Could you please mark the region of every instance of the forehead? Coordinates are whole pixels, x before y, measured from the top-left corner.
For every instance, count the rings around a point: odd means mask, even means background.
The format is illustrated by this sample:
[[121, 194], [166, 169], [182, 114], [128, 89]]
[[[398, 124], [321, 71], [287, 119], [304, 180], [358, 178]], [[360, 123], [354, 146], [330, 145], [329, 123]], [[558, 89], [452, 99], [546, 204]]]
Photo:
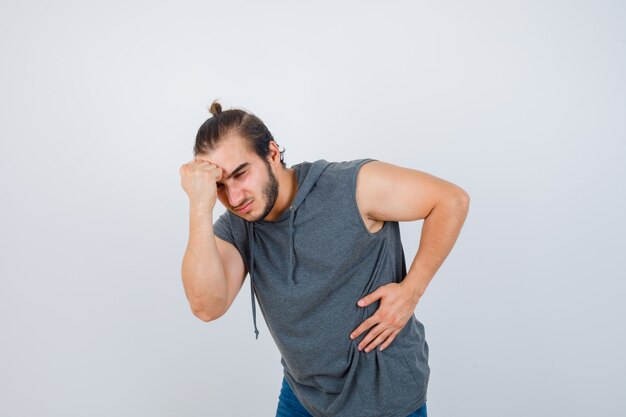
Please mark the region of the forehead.
[[231, 135], [222, 139], [214, 150], [207, 153], [199, 154], [195, 157], [199, 160], [207, 161], [215, 164], [228, 173], [230, 172], [239, 165], [245, 162], [253, 164], [257, 161], [258, 157], [249, 147], [245, 141], [239, 136]]

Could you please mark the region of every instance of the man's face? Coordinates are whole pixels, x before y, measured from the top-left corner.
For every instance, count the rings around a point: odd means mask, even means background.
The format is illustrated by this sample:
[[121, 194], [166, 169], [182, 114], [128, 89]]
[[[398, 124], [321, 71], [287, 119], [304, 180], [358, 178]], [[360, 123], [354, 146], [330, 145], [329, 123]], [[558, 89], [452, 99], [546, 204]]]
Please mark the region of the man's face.
[[256, 222], [265, 218], [273, 208], [277, 198], [279, 186], [271, 166], [250, 149], [242, 137], [231, 135], [222, 140], [214, 151], [207, 154], [198, 154], [196, 159], [209, 161], [222, 169], [222, 179], [217, 182], [217, 197], [224, 206], [236, 215], [250, 222]]

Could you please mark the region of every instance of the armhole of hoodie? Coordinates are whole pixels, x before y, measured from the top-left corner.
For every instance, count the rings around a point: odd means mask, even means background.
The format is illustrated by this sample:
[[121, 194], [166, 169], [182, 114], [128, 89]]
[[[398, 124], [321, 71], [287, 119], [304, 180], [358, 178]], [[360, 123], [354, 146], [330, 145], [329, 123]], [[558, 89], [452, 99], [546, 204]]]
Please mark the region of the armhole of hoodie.
[[235, 246], [235, 241], [234, 237], [232, 233], [232, 227], [229, 220], [228, 216], [228, 212], [223, 212], [213, 224], [213, 232], [215, 236]]
[[351, 184], [351, 192], [354, 211], [359, 223], [366, 234], [371, 237], [376, 237], [382, 234], [386, 227], [388, 222], [384, 220], [382, 227], [377, 231], [373, 233], [369, 231], [361, 215], [358, 205], [356, 196], [357, 186], [357, 178], [361, 167], [367, 162], [376, 161], [376, 159], [368, 158], [364, 158], [366, 159], [358, 160], [354, 169]]
[[242, 248], [235, 237], [235, 233], [233, 230], [233, 225], [228, 211], [225, 211], [218, 219], [213, 225], [213, 231], [215, 236], [231, 244], [236, 248], [240, 255], [245, 265], [246, 271], [250, 271], [249, 270], [248, 260], [244, 252], [244, 248]]

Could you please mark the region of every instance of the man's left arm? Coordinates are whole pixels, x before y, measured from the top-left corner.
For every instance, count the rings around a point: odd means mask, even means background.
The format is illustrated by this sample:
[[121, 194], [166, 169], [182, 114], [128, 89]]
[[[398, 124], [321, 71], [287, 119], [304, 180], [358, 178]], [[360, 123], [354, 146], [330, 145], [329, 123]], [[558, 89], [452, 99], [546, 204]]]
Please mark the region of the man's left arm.
[[380, 161], [371, 161], [363, 165], [358, 172], [356, 194], [357, 202], [361, 215], [375, 221], [412, 221], [424, 219], [418, 251], [404, 279], [399, 283], [392, 283], [382, 286], [358, 301], [358, 306], [364, 307], [379, 299], [381, 300], [378, 310], [354, 330], [350, 335], [353, 340], [365, 331], [371, 329], [359, 344], [359, 349], [368, 352], [380, 345], [380, 350], [385, 349], [402, 329], [413, 314], [416, 306], [433, 277], [452, 249], [467, 215], [469, 207], [469, 195], [460, 187], [450, 182], [421, 171], [397, 166]]

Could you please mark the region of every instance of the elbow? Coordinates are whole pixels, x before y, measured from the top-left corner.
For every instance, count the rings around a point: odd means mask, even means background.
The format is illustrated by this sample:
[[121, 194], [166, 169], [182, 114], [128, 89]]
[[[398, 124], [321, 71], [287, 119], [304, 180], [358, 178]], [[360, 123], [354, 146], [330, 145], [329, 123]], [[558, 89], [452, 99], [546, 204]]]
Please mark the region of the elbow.
[[470, 199], [469, 195], [466, 191], [459, 187], [457, 187], [457, 190], [449, 200], [450, 206], [455, 208], [460, 213], [467, 215], [468, 211], [469, 211]]
[[468, 193], [464, 190], [460, 189], [459, 193], [459, 197], [460, 205], [464, 207], [466, 211], [469, 209], [470, 201], [470, 197]]
[[222, 316], [220, 315], [222, 314], [214, 314], [210, 312], [207, 312], [203, 310], [195, 310], [194, 309], [193, 314], [202, 321], [205, 322], [209, 322], [217, 319]]
[[215, 308], [211, 309], [204, 307], [192, 307], [192, 313], [203, 322], [209, 322], [217, 319], [224, 315], [225, 311], [224, 309], [217, 309]]

